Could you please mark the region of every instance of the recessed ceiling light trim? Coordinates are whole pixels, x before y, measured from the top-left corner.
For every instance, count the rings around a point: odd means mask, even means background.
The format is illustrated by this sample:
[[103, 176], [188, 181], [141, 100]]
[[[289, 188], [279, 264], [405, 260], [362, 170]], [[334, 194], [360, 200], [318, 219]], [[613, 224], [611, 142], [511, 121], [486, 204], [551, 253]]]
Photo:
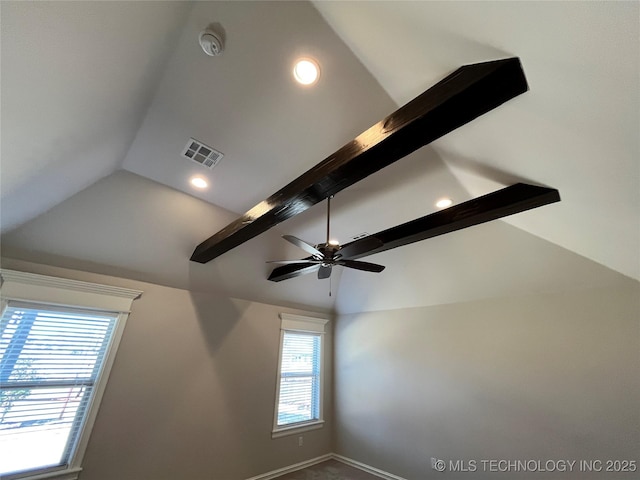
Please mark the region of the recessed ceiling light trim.
[[300, 84], [304, 86], [310, 86], [315, 84], [318, 82], [320, 75], [320, 68], [317, 60], [307, 57], [297, 59], [293, 68], [293, 75], [295, 80]]
[[190, 179], [190, 181], [191, 185], [196, 188], [202, 190], [202, 189], [206, 189], [208, 187], [208, 183], [207, 180], [200, 176], [195, 176]]
[[443, 209], [448, 207], [452, 205], [453, 201], [449, 198], [442, 198], [438, 200], [435, 205], [438, 208]]

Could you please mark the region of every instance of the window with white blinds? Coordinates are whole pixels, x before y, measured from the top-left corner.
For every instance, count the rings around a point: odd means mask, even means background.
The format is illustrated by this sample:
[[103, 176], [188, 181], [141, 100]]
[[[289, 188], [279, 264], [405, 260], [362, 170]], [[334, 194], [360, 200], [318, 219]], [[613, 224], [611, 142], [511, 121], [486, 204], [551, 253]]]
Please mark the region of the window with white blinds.
[[94, 393], [94, 388], [102, 367], [118, 315], [68, 308], [63, 309], [9, 301], [0, 321], [0, 449], [0, 476], [9, 473], [67, 465], [76, 443]]
[[0, 269], [1, 284], [0, 345], [0, 477], [4, 480], [76, 480], [81, 471], [82, 460], [115, 354], [133, 301], [143, 293], [137, 290], [11, 270]]
[[274, 424], [274, 433], [283, 432], [299, 431], [298, 427], [307, 427], [311, 425], [318, 425], [322, 423], [321, 393], [322, 387], [322, 357], [324, 326], [326, 320], [282, 314], [280, 361], [278, 375], [278, 382], [276, 408]]
[[321, 340], [319, 334], [310, 334], [285, 331], [283, 339], [282, 360], [280, 379], [280, 388], [278, 404], [278, 412], [277, 425], [280, 426], [319, 419], [320, 365], [320, 346]]

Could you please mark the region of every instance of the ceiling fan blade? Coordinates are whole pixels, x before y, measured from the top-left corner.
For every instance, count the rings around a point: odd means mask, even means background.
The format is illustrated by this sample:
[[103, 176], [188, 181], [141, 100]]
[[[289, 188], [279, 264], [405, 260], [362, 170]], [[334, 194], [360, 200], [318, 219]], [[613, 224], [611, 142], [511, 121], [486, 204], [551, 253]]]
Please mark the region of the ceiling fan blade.
[[369, 236], [353, 242], [348, 244], [339, 250], [338, 253], [344, 259], [360, 255], [360, 254], [374, 250], [383, 246], [383, 242], [375, 237]]
[[325, 279], [330, 277], [332, 269], [332, 265], [321, 265], [318, 271], [318, 279]]
[[[275, 282], [278, 282], [283, 280], [297, 277], [316, 272], [320, 268], [320, 264], [295, 264], [291, 265], [283, 265], [278, 267], [273, 270], [278, 272], [278, 276], [277, 279], [272, 271], [268, 279]], [[287, 275], [283, 277], [283, 270], [289, 271]]]
[[293, 244], [310, 254], [322, 256], [323, 254], [312, 245], [294, 236], [290, 235], [283, 235], [283, 238]]
[[297, 277], [306, 274], [314, 272], [319, 268], [319, 265], [299, 264], [293, 264], [291, 265], [284, 265], [278, 266], [272, 270], [268, 278], [268, 280], [275, 282], [279, 282], [288, 279]]
[[282, 260], [270, 261], [266, 261], [266, 263], [275, 263], [287, 265], [292, 264], [298, 264], [302, 265], [309, 264], [319, 264], [323, 262], [319, 260], [305, 259], [301, 259], [299, 260]]
[[339, 260], [337, 263], [346, 267], [365, 271], [378, 273], [383, 271], [386, 267], [381, 265], [372, 263], [353, 260], [343, 259], [345, 260]]

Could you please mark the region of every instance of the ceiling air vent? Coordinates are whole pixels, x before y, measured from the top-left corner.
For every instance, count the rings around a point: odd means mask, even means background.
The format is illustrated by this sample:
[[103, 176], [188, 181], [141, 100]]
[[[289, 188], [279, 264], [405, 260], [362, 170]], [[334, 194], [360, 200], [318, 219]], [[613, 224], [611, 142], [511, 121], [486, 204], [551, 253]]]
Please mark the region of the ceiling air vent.
[[192, 138], [190, 138], [182, 152], [182, 156], [208, 168], [212, 169], [222, 158], [224, 154]]
[[365, 237], [369, 236], [370, 234], [366, 232], [362, 232], [364, 233], [361, 233], [352, 237], [352, 240], [358, 240]]

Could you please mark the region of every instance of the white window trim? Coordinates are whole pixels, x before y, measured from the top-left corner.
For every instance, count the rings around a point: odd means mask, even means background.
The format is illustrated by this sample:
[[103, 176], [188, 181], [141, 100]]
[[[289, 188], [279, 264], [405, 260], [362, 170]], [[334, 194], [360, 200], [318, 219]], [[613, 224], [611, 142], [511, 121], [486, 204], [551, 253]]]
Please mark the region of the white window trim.
[[[278, 356], [278, 364], [276, 382], [276, 391], [272, 432], [272, 438], [277, 438], [297, 434], [316, 429], [322, 428], [324, 424], [324, 403], [323, 398], [324, 394], [325, 346], [325, 326], [330, 320], [285, 313], [280, 313], [281, 324], [280, 333], [280, 340]], [[283, 342], [285, 331], [293, 331], [309, 333], [316, 333], [321, 335], [320, 366], [320, 378], [319, 419], [293, 425], [279, 426], [277, 425], [281, 375]]]
[[115, 357], [133, 301], [141, 295], [142, 291], [35, 274], [4, 269], [0, 269], [0, 276], [3, 282], [0, 291], [2, 299], [2, 313], [8, 301], [19, 301], [75, 308], [81, 307], [86, 309], [119, 313], [109, 349], [105, 355], [102, 372], [95, 385], [95, 390], [91, 404], [88, 409], [86, 421], [79, 435], [76, 447], [69, 460], [69, 466], [36, 474], [10, 475], [4, 477], [9, 479], [30, 480], [56, 479], [61, 480], [76, 480], [82, 469], [82, 462], [91, 432]]

